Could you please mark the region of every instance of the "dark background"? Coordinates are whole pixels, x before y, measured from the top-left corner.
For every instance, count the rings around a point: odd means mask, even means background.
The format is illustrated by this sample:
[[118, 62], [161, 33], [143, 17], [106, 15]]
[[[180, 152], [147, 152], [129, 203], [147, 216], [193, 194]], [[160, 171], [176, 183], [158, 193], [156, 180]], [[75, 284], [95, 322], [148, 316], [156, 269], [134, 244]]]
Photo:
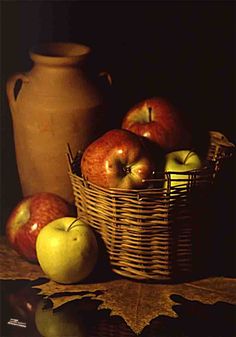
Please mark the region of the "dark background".
[[[11, 119], [5, 92], [5, 84], [8, 77], [15, 72], [28, 70], [32, 65], [27, 53], [31, 46], [41, 41], [68, 41], [81, 42], [89, 45], [93, 48], [99, 63], [113, 75], [113, 109], [109, 112], [118, 120], [128, 107], [147, 96], [163, 95], [169, 98], [195, 123], [196, 127], [220, 131], [235, 143], [235, 100], [234, 96], [235, 64], [235, 15], [235, 6], [233, 1], [149, 1], [119, 1], [94, 1], [31, 1], [5, 1], [1, 3], [2, 14], [1, 65], [2, 96], [1, 129], [1, 230], [4, 234], [5, 221], [13, 207], [21, 197], [21, 193], [15, 161]], [[217, 259], [221, 258], [222, 251], [226, 251], [226, 259], [231, 268], [233, 242], [235, 238], [234, 194], [235, 176], [232, 163], [225, 169], [215, 202], [215, 228], [213, 232], [218, 253]], [[228, 238], [222, 248], [219, 238]]]

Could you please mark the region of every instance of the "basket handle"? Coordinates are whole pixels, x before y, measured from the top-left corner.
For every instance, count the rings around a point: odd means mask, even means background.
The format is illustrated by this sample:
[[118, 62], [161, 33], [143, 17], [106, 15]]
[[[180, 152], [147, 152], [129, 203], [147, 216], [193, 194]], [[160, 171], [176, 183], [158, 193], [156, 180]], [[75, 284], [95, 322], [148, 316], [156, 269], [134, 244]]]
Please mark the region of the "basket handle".
[[218, 145], [223, 146], [229, 148], [235, 148], [235, 145], [226, 138], [223, 134], [218, 131], [210, 131], [210, 137], [212, 142]]

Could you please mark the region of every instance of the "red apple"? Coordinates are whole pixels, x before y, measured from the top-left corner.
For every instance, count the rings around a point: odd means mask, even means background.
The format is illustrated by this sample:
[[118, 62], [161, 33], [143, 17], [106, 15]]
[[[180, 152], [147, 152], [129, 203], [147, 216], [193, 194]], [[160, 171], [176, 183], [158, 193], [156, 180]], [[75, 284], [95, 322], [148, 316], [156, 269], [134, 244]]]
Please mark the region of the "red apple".
[[142, 188], [146, 186], [146, 182], [144, 180], [152, 177], [155, 167], [154, 162], [148, 153], [148, 151], [141, 137], [129, 131], [120, 129], [114, 129], [107, 132], [88, 146], [83, 154], [81, 161], [81, 172], [84, 178], [97, 185], [106, 188], [120, 188], [129, 189]]
[[20, 255], [33, 262], [37, 262], [36, 249], [36, 239], [41, 229], [51, 221], [61, 217], [72, 216], [74, 212], [71, 205], [67, 203], [64, 199], [54, 194], [46, 192], [34, 194], [23, 199], [18, 203], [11, 213], [6, 224], [6, 235], [8, 240], [11, 245]]
[[122, 122], [122, 128], [132, 131], [138, 135], [146, 137], [160, 146], [164, 150], [167, 152], [182, 149], [188, 149], [191, 145], [191, 140], [190, 133], [187, 127], [184, 123], [183, 118], [178, 110], [166, 99], [159, 97], [154, 97], [152, 98], [148, 98], [133, 106], [125, 115]]
[[10, 306], [15, 315], [25, 320], [34, 319], [35, 312], [38, 304], [41, 299], [41, 298], [38, 294], [37, 296], [38, 290], [34, 289], [29, 286], [20, 287], [19, 289], [15, 287], [17, 289], [13, 289], [7, 292], [6, 291], [5, 297], [6, 295], [6, 300]]

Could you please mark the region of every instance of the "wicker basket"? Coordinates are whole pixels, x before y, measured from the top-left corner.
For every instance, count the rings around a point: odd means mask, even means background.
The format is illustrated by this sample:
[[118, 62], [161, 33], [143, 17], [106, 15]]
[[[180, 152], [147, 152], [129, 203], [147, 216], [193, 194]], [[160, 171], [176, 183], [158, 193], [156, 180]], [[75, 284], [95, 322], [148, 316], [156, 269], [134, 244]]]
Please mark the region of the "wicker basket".
[[171, 173], [163, 173], [152, 181], [152, 188], [135, 190], [113, 189], [104, 189], [84, 180], [74, 168], [79, 166], [80, 155], [73, 157], [72, 153], [68, 151], [69, 174], [73, 189], [78, 216], [90, 224], [98, 233], [105, 245], [112, 271], [123, 276], [139, 280], [172, 280], [187, 277], [193, 273], [193, 255], [194, 223], [192, 210], [196, 211], [196, 206], [200, 201], [207, 200], [209, 188], [212, 184], [216, 174], [225, 159], [231, 156], [234, 145], [218, 132], [211, 132], [211, 143], [208, 154], [208, 165], [202, 169], [189, 173], [185, 173], [186, 177], [183, 184], [178, 186], [172, 186]]

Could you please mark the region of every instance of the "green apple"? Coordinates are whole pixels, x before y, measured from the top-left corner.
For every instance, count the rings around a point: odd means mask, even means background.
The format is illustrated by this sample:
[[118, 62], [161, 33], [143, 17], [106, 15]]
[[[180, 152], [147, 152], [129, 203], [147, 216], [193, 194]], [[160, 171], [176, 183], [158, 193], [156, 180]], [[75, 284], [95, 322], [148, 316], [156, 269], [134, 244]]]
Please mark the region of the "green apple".
[[[176, 186], [181, 186], [186, 187], [186, 186], [188, 182], [188, 175], [184, 174], [179, 174], [179, 172], [187, 172], [200, 169], [203, 166], [202, 161], [196, 152], [189, 150], [177, 150], [179, 151], [174, 151], [167, 154], [165, 158], [165, 172], [170, 172], [171, 187]], [[167, 188], [169, 182], [165, 181], [164, 186], [164, 188]]]
[[40, 232], [37, 238], [36, 245], [36, 251], [38, 260], [41, 267], [44, 272], [50, 279], [63, 284], [67, 284], [76, 283], [86, 278], [93, 270], [97, 261], [98, 251], [97, 241], [94, 233], [91, 227], [79, 219], [72, 217], [62, 217], [51, 222], [44, 227]]
[[36, 308], [35, 317], [35, 324], [39, 333], [44, 337], [74, 337], [72, 336], [81, 337], [87, 337], [84, 321], [78, 316], [78, 312], [75, 311], [75, 306], [69, 303], [66, 304], [59, 308], [55, 310], [51, 307], [47, 306], [49, 301], [41, 300]]

